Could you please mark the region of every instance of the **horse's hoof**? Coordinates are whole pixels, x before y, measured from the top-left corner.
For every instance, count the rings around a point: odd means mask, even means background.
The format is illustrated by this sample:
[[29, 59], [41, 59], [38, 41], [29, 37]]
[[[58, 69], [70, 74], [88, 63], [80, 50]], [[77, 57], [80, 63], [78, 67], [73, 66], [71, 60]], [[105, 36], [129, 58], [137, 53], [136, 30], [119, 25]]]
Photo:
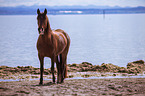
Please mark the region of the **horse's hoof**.
[[57, 84], [61, 84], [61, 82], [57, 82]]
[[55, 83], [55, 81], [52, 82]]
[[63, 81], [61, 82], [57, 82], [57, 84], [60, 84], [65, 82]]
[[40, 81], [39, 85], [43, 85], [42, 81], [41, 83]]

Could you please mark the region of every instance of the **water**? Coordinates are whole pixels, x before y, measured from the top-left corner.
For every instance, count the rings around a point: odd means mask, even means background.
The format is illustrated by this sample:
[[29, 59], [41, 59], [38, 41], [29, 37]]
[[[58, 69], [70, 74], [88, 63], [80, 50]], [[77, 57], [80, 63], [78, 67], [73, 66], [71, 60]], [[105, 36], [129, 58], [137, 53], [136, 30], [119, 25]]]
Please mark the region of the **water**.
[[[69, 80], [82, 79], [108, 79], [121, 78], [145, 78], [145, 75], [138, 75], [134, 76], [114, 76], [100, 77], [92, 77], [94, 76], [86, 78], [84, 77], [79, 77], [67, 78], [64, 80]], [[0, 79], [0, 82], [6, 82], [15, 81], [19, 81], [32, 80], [39, 80], [39, 78], [36, 78], [32, 79], [15, 79], [17, 80], [11, 79]], [[44, 77], [44, 80], [53, 80], [51, 79], [45, 79]]]
[[[68, 63], [70, 64], [74, 63], [89, 62], [95, 65], [99, 65], [103, 63], [111, 63], [120, 66], [126, 66], [128, 62], [131, 62], [137, 60], [141, 60], [139, 59], [145, 60], [145, 26], [144, 28], [145, 22], [145, 14], [111, 14], [105, 16], [105, 18], [101, 15], [48, 15], [52, 30], [53, 29], [61, 28], [66, 31], [70, 35], [71, 41], [71, 45], [70, 50], [68, 56]], [[2, 16], [1, 14], [0, 19], [0, 65], [13, 66], [11, 67], [18, 66], [30, 66], [39, 67], [39, 62], [37, 54], [36, 44], [38, 36], [37, 26], [36, 15], [12, 15]], [[45, 58], [45, 68], [50, 68], [50, 59]]]

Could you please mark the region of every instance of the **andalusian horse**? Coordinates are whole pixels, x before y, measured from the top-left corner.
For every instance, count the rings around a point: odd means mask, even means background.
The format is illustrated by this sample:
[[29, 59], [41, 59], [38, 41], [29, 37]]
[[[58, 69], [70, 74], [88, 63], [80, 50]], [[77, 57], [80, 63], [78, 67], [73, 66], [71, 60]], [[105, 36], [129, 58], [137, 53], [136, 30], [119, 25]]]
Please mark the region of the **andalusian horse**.
[[56, 63], [57, 69], [57, 83], [62, 83], [63, 81], [67, 76], [67, 56], [70, 44], [70, 38], [67, 33], [66, 34], [63, 30], [59, 29], [52, 31], [54, 30], [51, 30], [49, 21], [47, 15], [47, 10], [45, 9], [43, 13], [40, 13], [40, 11], [38, 8], [37, 12], [38, 16], [37, 16], [39, 36], [38, 38], [37, 45], [38, 55], [40, 63], [40, 83], [38, 84], [43, 84], [43, 80], [44, 64], [44, 57], [50, 57], [51, 59], [51, 69], [53, 82], [55, 83], [54, 67], [54, 63]]

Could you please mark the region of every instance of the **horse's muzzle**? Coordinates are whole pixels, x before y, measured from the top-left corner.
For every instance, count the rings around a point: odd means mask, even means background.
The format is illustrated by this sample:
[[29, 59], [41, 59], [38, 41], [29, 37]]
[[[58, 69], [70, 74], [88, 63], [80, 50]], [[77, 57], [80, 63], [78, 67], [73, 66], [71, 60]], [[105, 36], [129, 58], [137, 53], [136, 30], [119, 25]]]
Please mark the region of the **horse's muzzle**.
[[44, 29], [42, 28], [38, 28], [39, 33], [40, 35], [44, 35]]

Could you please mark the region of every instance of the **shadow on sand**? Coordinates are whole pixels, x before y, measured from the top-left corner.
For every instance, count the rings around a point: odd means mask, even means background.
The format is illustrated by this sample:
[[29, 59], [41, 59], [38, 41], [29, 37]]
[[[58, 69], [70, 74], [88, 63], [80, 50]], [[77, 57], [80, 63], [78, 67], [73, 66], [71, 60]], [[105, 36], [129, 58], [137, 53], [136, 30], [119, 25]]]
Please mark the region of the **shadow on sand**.
[[57, 84], [58, 83], [49, 82], [47, 83], [40, 84], [34, 85], [30, 85], [33, 86], [48, 86]]

